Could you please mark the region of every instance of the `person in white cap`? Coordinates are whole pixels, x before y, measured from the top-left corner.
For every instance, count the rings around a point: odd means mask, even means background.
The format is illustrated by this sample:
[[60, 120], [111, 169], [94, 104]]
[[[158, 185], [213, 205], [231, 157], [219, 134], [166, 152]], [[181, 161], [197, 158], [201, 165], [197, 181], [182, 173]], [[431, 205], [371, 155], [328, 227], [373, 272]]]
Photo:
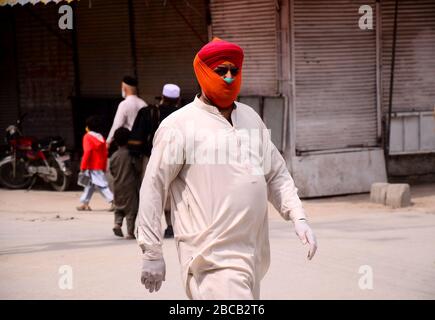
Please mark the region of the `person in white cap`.
[[148, 105], [139, 110], [132, 126], [129, 142], [128, 144], [131, 154], [137, 158], [143, 159], [143, 163], [138, 169], [143, 177], [147, 163], [151, 153], [153, 137], [161, 121], [174, 111], [177, 110], [180, 102], [180, 87], [174, 84], [164, 84], [161, 96], [155, 97], [160, 101], [155, 105]]
[[[180, 87], [174, 84], [165, 84], [163, 88], [162, 95], [160, 102], [159, 107], [160, 112], [159, 123], [162, 121], [173, 112], [177, 110], [180, 102]], [[168, 199], [165, 206], [164, 210], [167, 227], [164, 233], [164, 238], [174, 238], [173, 228], [171, 220], [171, 215], [170, 200]]]
[[173, 112], [178, 109], [180, 101], [180, 87], [175, 84], [165, 84], [162, 91], [162, 95], [158, 107], [159, 105], [160, 114], [159, 123], [164, 120], [167, 116]]
[[174, 84], [165, 84], [163, 88], [162, 95], [162, 100], [161, 105], [165, 99], [168, 100], [174, 99], [174, 105], [178, 104], [178, 101], [180, 97], [180, 87]]
[[[180, 101], [180, 87], [175, 84], [164, 84], [161, 96], [157, 97], [160, 101], [157, 105], [150, 105], [140, 110], [139, 111], [130, 134], [129, 147], [131, 152], [136, 158], [135, 162], [140, 164], [138, 170], [143, 178], [151, 154], [153, 137], [161, 121], [178, 109]], [[165, 217], [167, 228], [164, 233], [164, 238], [172, 238], [174, 234], [171, 221], [170, 204], [168, 200], [165, 209]]]

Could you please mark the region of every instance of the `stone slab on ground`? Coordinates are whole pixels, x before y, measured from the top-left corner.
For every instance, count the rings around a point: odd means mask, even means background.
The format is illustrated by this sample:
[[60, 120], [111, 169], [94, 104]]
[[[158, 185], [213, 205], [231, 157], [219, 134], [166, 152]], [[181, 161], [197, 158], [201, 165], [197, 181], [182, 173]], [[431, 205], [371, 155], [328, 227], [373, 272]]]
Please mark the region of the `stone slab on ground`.
[[407, 207], [411, 205], [411, 197], [410, 188], [409, 184], [389, 184], [387, 188], [387, 191], [385, 204], [393, 208], [400, 208]]
[[386, 197], [388, 185], [388, 183], [373, 183], [371, 186], [370, 197], [370, 201], [374, 203], [385, 204], [386, 202]]

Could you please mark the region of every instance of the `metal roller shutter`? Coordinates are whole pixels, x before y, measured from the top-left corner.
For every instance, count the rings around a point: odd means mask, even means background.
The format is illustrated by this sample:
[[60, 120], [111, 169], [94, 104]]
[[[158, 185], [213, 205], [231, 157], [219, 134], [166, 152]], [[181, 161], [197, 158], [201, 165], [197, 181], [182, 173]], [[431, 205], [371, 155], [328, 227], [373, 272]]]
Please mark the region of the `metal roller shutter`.
[[278, 81], [277, 62], [277, 20], [276, 1], [272, 0], [242, 0], [238, 1], [228, 0], [212, 0], [210, 4], [212, 23], [212, 34], [223, 39], [237, 43], [244, 49], [245, 57], [243, 68], [243, 81], [241, 95], [276, 95], [278, 90], [277, 85]]
[[133, 74], [133, 67], [131, 51], [130, 32], [128, 5], [128, 0], [94, 0], [92, 1], [82, 1], [78, 2], [77, 18], [77, 33], [79, 64], [81, 94], [85, 96], [121, 96], [121, 81], [123, 76], [127, 74]]
[[72, 146], [74, 142], [72, 123], [72, 114], [70, 97], [74, 92], [74, 76], [72, 42], [72, 36], [71, 31], [58, 29], [58, 9], [61, 4], [50, 3], [46, 5], [40, 3], [36, 5], [14, 6], [17, 50], [17, 58], [19, 86], [20, 111], [27, 114], [23, 124], [25, 134], [40, 137], [51, 135], [59, 135], [66, 139], [67, 146]]
[[360, 30], [358, 23], [360, 16], [358, 10], [361, 5], [370, 5], [373, 9], [373, 20], [375, 24], [375, 0], [333, 0], [324, 5], [314, 0], [294, 0], [293, 24], [294, 32], [295, 95], [296, 121], [296, 151], [332, 150], [355, 147], [377, 146], [376, 78], [376, 42], [375, 25], [373, 30]]
[[[14, 124], [18, 116], [18, 107], [17, 84], [16, 65], [14, 47], [14, 39], [15, 35], [14, 28], [14, 18], [12, 12], [13, 9], [9, 7], [4, 7], [0, 9], [0, 28], [3, 32], [0, 33], [0, 109], [0, 128], [1, 132], [0, 139], [3, 139], [4, 130], [9, 125]], [[0, 144], [4, 144], [2, 140]]]
[[[394, 75], [393, 102], [393, 111], [426, 111], [433, 110], [435, 103], [435, 0], [400, 0], [398, 11], [395, 66]], [[382, 54], [383, 70], [382, 74], [383, 82], [383, 110], [387, 111], [388, 107], [390, 84], [391, 60], [394, 14], [394, 0], [383, 0], [381, 4], [382, 12]]]
[[147, 1], [134, 1], [134, 12], [137, 64], [139, 83], [140, 95], [150, 103], [155, 103], [154, 97], [161, 94], [163, 85], [167, 83], [174, 83], [180, 86], [182, 97], [189, 102], [199, 90], [193, 69], [193, 60], [196, 53], [207, 41], [207, 34], [205, 1], [199, 0], [181, 1], [167, 0], [169, 1], [151, 0]]

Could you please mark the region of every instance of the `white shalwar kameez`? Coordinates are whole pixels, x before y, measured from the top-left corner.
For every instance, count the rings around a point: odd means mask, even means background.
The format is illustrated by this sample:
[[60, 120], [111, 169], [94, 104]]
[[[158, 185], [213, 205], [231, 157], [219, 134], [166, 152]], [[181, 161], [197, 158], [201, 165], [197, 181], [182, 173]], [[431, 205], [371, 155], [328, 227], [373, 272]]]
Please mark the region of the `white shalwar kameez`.
[[[270, 252], [267, 209], [269, 200], [285, 220], [306, 218], [294, 183], [286, 167], [285, 161], [270, 139], [270, 135], [258, 114], [249, 106], [236, 102], [231, 115], [232, 124], [224, 118], [216, 107], [206, 104], [196, 97], [194, 101], [167, 117], [161, 124], [154, 138], [154, 145], [140, 192], [140, 202], [137, 223], [137, 241], [143, 250], [146, 259], [155, 260], [162, 258], [162, 237], [161, 218], [168, 192], [170, 194], [173, 226], [183, 280], [187, 296], [192, 299], [259, 299], [260, 280], [264, 277], [270, 263]], [[243, 155], [249, 155], [250, 161], [242, 161]], [[261, 167], [265, 171], [261, 175], [257, 169]]]
[[120, 127], [124, 127], [130, 130], [132, 129], [135, 120], [139, 110], [142, 108], [147, 106], [147, 103], [136, 95], [129, 95], [119, 104], [113, 122], [111, 129], [107, 138], [107, 142], [112, 143], [115, 131]]

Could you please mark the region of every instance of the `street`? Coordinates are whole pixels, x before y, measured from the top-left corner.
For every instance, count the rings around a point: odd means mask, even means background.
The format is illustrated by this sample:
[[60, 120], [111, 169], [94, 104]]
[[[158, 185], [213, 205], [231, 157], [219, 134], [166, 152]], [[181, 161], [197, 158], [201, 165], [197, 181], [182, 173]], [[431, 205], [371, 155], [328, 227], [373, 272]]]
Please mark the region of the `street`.
[[[393, 209], [369, 202], [369, 194], [302, 200], [312, 227], [317, 236], [319, 247], [316, 255], [312, 261], [307, 261], [306, 256], [308, 249], [302, 245], [295, 235], [290, 223], [283, 220], [274, 209], [270, 210], [271, 267], [262, 282], [261, 299], [435, 299], [435, 184], [411, 186], [413, 206], [408, 208]], [[79, 203], [80, 191], [60, 192], [37, 190], [25, 191], [0, 189], [0, 272], [1, 282], [0, 299], [187, 299], [182, 286], [178, 258], [173, 239], [164, 239], [164, 252], [167, 270], [165, 282], [159, 292], [151, 294], [140, 284], [140, 251], [135, 241], [115, 237], [112, 232], [113, 216], [100, 195], [95, 195], [90, 204], [94, 211], [88, 212], [78, 212], [74, 209]], [[64, 269], [66, 265], [72, 273], [71, 288], [64, 288], [60, 284]]]

